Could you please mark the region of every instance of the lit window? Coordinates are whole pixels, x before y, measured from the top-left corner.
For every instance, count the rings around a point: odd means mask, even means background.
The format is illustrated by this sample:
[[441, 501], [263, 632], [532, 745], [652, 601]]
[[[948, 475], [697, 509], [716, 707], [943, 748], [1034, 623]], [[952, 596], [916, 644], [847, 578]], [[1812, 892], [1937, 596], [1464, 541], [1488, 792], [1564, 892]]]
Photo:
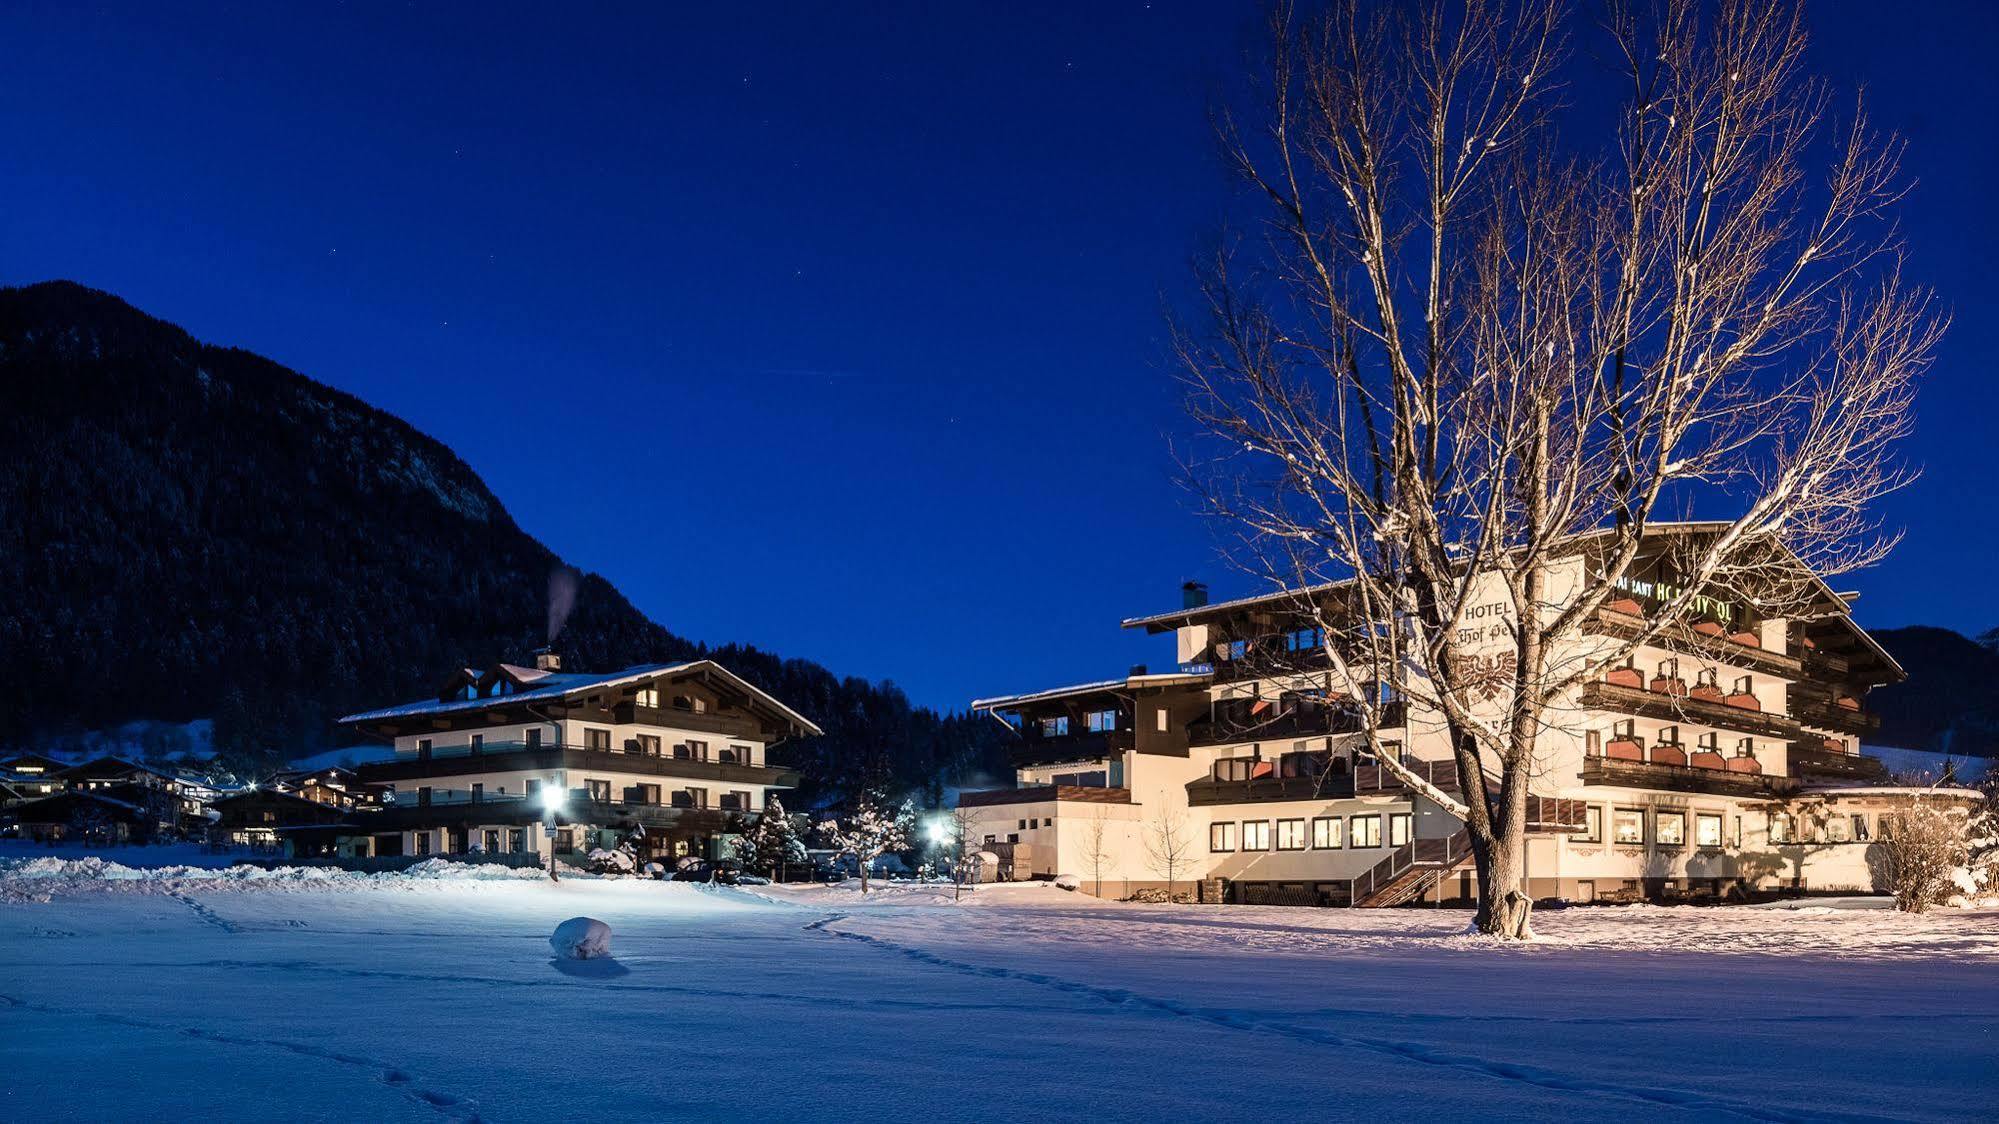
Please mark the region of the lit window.
[[1350, 843], [1354, 848], [1372, 848], [1381, 846], [1381, 815], [1358, 815], [1351, 818]]
[[658, 691], [656, 687], [641, 687], [634, 693], [634, 702], [636, 706], [643, 708], [658, 709], [660, 700]]
[[1409, 842], [1411, 826], [1411, 815], [1407, 813], [1397, 813], [1389, 815], [1389, 846], [1400, 846]]
[[1343, 845], [1342, 817], [1319, 817], [1312, 820], [1312, 846], [1316, 849], [1338, 849]]
[[1305, 819], [1283, 819], [1277, 821], [1276, 849], [1281, 851], [1300, 850], [1305, 849]]
[[1236, 850], [1235, 841], [1235, 824], [1231, 822], [1212, 823], [1210, 829], [1210, 851], [1217, 853], [1232, 852]]
[[1695, 832], [1695, 843], [1701, 847], [1718, 847], [1722, 845], [1722, 835], [1723, 829], [1722, 816], [1718, 814], [1701, 813], [1696, 815]]
[[1850, 816], [1851, 824], [1851, 836], [1853, 840], [1864, 842], [1869, 840], [1868, 824], [1866, 815], [1862, 813], [1855, 813]]
[[1270, 849], [1270, 821], [1243, 821], [1242, 826], [1242, 850], [1247, 851], [1266, 851]]
[[1660, 811], [1655, 814], [1655, 841], [1662, 846], [1684, 846], [1686, 839], [1686, 813], [1679, 811]]
[[1787, 841], [1790, 837], [1790, 818], [1787, 814], [1779, 812], [1770, 812], [1768, 826], [1768, 840], [1773, 843], [1779, 843]]
[[1168, 731], [1168, 726], [1169, 718], [1167, 710], [1163, 707], [1156, 710], [1156, 727], [1159, 732], [1164, 733]]
[[1635, 809], [1617, 809], [1613, 812], [1612, 823], [1613, 841], [1619, 844], [1634, 845], [1643, 844], [1643, 813]]

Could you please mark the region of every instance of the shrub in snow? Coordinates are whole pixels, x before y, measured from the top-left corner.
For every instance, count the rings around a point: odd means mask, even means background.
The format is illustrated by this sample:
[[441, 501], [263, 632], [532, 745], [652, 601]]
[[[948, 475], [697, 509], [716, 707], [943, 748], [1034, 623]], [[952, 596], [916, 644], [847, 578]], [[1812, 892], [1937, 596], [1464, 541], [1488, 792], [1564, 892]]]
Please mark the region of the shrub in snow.
[[600, 848], [591, 851], [587, 857], [588, 869], [597, 874], [631, 874], [636, 868], [636, 859], [632, 853], [624, 849], [610, 850]]
[[1970, 861], [1966, 818], [1954, 811], [1919, 803], [1908, 811], [1894, 816], [1892, 834], [1882, 842], [1886, 860], [1886, 876], [1899, 910], [1917, 913], [1945, 903], [1960, 892], [1958, 874]]
[[1071, 874], [1059, 874], [1054, 879], [1055, 886], [1066, 891], [1080, 891], [1081, 882], [1080, 878]]
[[550, 938], [551, 946], [559, 958], [581, 960], [610, 957], [611, 930], [607, 924], [594, 918], [576, 917], [561, 923]]

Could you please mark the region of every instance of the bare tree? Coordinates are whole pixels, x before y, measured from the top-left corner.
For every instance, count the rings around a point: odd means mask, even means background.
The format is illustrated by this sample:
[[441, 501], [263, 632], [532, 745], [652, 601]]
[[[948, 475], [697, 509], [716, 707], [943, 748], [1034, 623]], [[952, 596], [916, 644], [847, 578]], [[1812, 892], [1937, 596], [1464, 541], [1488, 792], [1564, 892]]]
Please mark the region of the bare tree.
[[[1828, 91], [1805, 73], [1803, 20], [1786, 0], [1612, 0], [1603, 32], [1616, 86], [1590, 105], [1617, 104], [1614, 126], [1593, 137], [1570, 125], [1559, 96], [1571, 21], [1561, 0], [1441, 0], [1418, 11], [1340, 0], [1311, 21], [1279, 8], [1257, 122], [1218, 114], [1224, 152], [1265, 211], [1264, 237], [1233, 242], [1200, 265], [1204, 315], [1176, 328], [1176, 351], [1202, 441], [1185, 463], [1209, 510], [1234, 530], [1241, 562], [1297, 599], [1327, 640], [1326, 690], [1350, 698], [1373, 728], [1395, 702], [1436, 721], [1464, 777], [1462, 799], [1382, 757], [1383, 764], [1466, 822], [1480, 888], [1479, 929], [1521, 933], [1519, 886], [1536, 745], [1588, 677], [1730, 597], [1750, 600], [1764, 616], [1792, 616], [1821, 591], [1803, 575], [1840, 573], [1877, 560], [1893, 543], [1866, 514], [1870, 501], [1907, 482], [1892, 447], [1911, 427], [1911, 395], [1943, 328], [1928, 295], [1904, 285], [1890, 213], [1901, 196], [1897, 142], [1877, 137], [1860, 113], [1835, 126]], [[1641, 630], [1606, 644], [1584, 626], [1664, 552], [1675, 576]], [[1698, 534], [1676, 534], [1672, 522], [1698, 514], [1714, 520]]]
[[1107, 865], [1116, 868], [1117, 854], [1108, 837], [1108, 812], [1100, 805], [1093, 808], [1092, 814], [1082, 827], [1080, 854], [1092, 873], [1093, 893], [1103, 897], [1103, 874]]
[[1175, 899], [1177, 877], [1194, 862], [1193, 839], [1186, 828], [1184, 814], [1162, 802], [1155, 813], [1145, 824], [1143, 841], [1148, 864], [1153, 871], [1168, 881], [1167, 898], [1169, 902]]
[[947, 843], [952, 854], [953, 901], [960, 900], [967, 877], [975, 877], [981, 864], [979, 857], [981, 842], [977, 836], [980, 814], [979, 808], [961, 805], [951, 811], [947, 829], [949, 836]]

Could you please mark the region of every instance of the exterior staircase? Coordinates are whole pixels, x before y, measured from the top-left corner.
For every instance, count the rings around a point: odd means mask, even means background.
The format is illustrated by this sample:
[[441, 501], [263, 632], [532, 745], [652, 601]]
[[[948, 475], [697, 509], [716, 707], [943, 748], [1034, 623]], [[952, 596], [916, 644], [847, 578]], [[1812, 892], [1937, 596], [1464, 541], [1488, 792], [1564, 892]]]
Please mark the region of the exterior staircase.
[[1395, 849], [1367, 872], [1352, 880], [1349, 902], [1350, 906], [1370, 908], [1394, 906], [1417, 900], [1434, 888], [1445, 875], [1468, 864], [1472, 857], [1467, 832], [1460, 831], [1446, 838], [1414, 839]]

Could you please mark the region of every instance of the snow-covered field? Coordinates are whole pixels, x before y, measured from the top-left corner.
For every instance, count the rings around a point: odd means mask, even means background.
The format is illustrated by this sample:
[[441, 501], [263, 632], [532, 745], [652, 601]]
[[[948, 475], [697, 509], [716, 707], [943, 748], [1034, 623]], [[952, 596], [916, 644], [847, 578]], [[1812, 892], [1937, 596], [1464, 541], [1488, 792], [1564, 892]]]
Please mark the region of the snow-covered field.
[[[1818, 903], [1802, 910], [1612, 908], [1540, 914], [1538, 944], [1497, 950], [1462, 934], [1463, 913], [1136, 906], [1101, 903], [1045, 886], [984, 887], [954, 906], [947, 889], [893, 888], [861, 898], [853, 887], [726, 889], [641, 881], [545, 880], [495, 868], [450, 868], [404, 876], [125, 868], [44, 857], [0, 861], [0, 1118], [438, 1120], [1287, 1120], [1497, 1117], [1990, 1119], [1999, 1097], [1999, 913], [1950, 911], [1920, 918]], [[559, 921], [584, 913], [612, 925], [614, 960], [556, 961], [546, 939]]]

